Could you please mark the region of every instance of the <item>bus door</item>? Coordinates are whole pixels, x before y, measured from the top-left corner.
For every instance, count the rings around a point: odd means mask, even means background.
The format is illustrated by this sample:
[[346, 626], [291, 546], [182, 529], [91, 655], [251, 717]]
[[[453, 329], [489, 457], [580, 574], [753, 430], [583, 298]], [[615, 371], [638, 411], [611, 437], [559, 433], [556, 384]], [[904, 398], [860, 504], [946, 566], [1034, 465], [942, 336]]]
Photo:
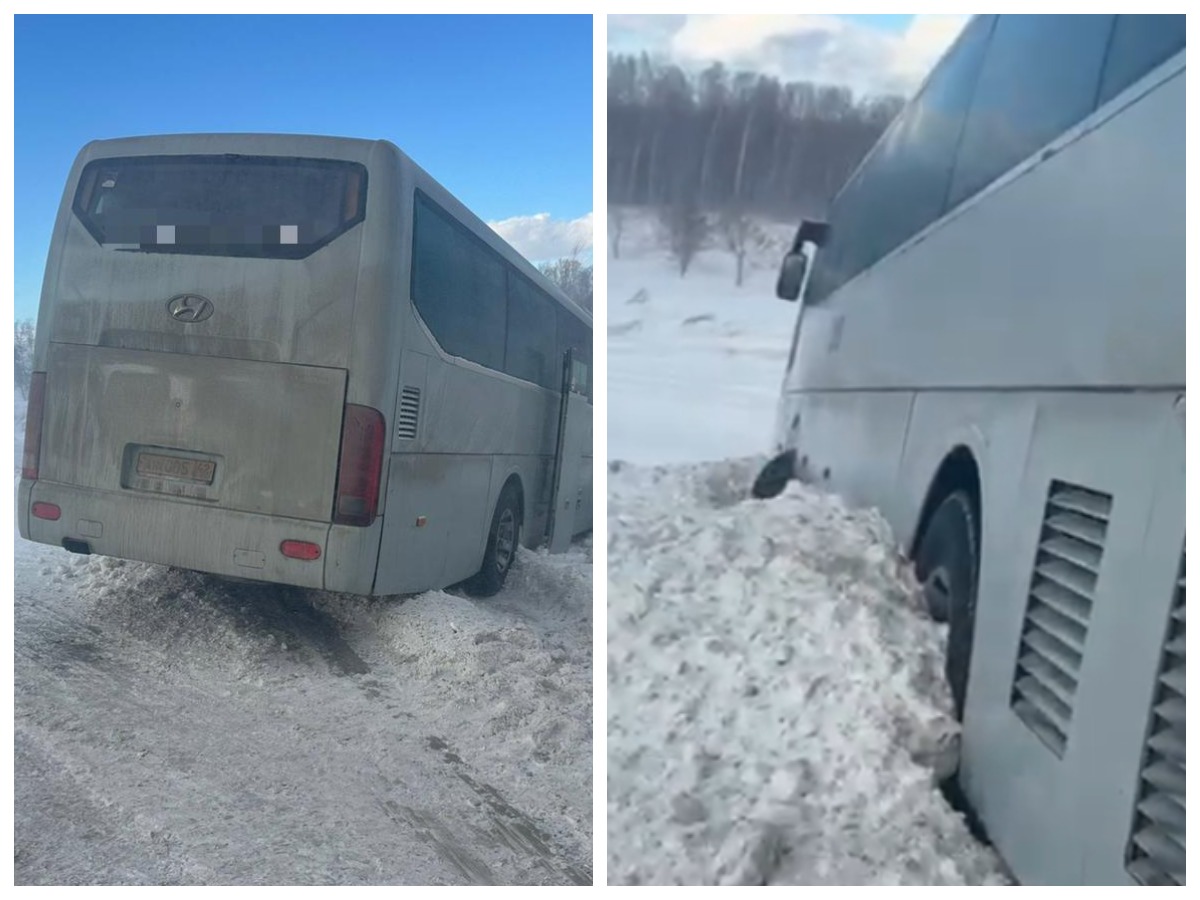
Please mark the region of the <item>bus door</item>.
[[564, 355], [562, 390], [553, 474], [553, 485], [549, 526], [549, 548], [552, 553], [562, 552], [567, 549], [576, 530], [575, 523], [581, 503], [581, 478], [583, 458], [588, 447], [590, 435], [591, 409], [585, 392], [588, 380], [586, 361], [576, 359], [572, 351], [568, 350]]

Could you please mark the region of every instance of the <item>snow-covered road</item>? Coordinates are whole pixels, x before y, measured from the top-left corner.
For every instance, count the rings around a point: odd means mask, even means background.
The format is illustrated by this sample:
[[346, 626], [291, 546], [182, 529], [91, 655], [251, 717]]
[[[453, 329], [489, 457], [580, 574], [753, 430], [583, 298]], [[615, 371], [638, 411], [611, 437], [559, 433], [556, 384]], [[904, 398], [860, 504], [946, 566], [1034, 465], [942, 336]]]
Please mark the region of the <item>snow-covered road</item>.
[[445, 592], [376, 600], [252, 584], [236, 584], [157, 566], [77, 556], [17, 539], [15, 558], [15, 877], [17, 883], [385, 884], [390, 883], [590, 883], [592, 822], [592, 602], [590, 541], [561, 556], [524, 552], [502, 595], [482, 602]]

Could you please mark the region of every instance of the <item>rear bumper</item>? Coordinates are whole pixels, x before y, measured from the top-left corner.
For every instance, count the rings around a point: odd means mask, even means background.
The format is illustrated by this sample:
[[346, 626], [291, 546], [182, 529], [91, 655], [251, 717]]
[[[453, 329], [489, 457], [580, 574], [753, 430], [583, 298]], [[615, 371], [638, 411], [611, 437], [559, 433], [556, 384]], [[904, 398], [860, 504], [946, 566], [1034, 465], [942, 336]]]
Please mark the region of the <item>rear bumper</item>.
[[[62, 547], [64, 539], [86, 542], [92, 553], [256, 580], [324, 589], [331, 524], [232, 511], [143, 494], [100, 491], [51, 482], [20, 481], [18, 525], [23, 538]], [[322, 547], [321, 558], [310, 561], [287, 558], [279, 551], [283, 540], [309, 541]], [[59, 519], [51, 522], [29, 514], [33, 502], [55, 503], [62, 511]], [[340, 585], [330, 589], [348, 590]]]

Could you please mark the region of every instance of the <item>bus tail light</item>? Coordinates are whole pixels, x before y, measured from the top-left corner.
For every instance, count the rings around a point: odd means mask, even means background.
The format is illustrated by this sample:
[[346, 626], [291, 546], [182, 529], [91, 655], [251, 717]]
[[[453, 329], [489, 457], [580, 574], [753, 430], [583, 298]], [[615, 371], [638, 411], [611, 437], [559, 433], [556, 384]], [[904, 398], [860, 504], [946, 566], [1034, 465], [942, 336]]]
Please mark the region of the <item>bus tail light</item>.
[[346, 404], [341, 443], [341, 451], [335, 495], [333, 523], [357, 526], [370, 526], [377, 513], [385, 439], [385, 427], [382, 413], [369, 407]]
[[34, 372], [31, 377], [28, 399], [25, 436], [22, 467], [22, 479], [38, 480], [39, 475], [40, 452], [43, 424], [46, 377], [46, 372]]

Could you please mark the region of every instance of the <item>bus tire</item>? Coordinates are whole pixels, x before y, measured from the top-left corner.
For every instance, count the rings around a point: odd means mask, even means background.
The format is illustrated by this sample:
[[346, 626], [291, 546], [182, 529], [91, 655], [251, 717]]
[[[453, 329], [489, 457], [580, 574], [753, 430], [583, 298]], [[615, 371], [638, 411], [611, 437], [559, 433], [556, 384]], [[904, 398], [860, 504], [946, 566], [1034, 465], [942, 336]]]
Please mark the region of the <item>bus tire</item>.
[[502, 589], [517, 554], [522, 524], [520, 499], [516, 487], [509, 483], [503, 489], [497, 501], [490, 528], [481, 569], [465, 583], [464, 587], [471, 595], [479, 597], [491, 597]]
[[960, 490], [944, 498], [931, 517], [916, 554], [915, 567], [931, 611], [940, 607], [949, 621], [945, 666], [945, 675], [951, 691], [956, 717], [961, 720], [965, 704], [971, 656], [977, 595], [979, 562], [975, 505], [968, 493]]

